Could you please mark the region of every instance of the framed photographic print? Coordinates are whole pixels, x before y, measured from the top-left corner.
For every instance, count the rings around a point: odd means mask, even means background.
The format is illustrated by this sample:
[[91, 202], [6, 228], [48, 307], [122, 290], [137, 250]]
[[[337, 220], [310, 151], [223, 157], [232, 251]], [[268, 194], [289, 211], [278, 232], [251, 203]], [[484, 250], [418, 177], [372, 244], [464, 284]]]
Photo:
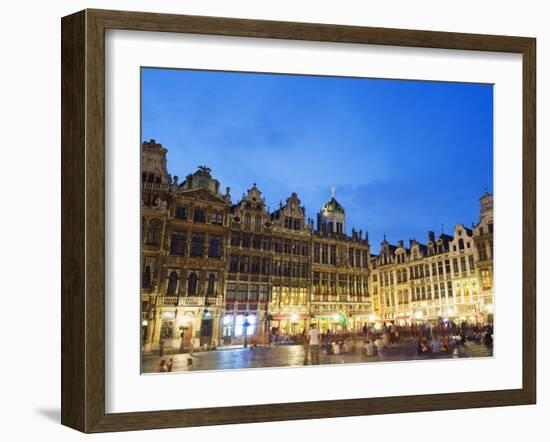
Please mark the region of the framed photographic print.
[[531, 38], [85, 9], [62, 20], [62, 423], [85, 432], [114, 431], [528, 404], [536, 401], [535, 40]]

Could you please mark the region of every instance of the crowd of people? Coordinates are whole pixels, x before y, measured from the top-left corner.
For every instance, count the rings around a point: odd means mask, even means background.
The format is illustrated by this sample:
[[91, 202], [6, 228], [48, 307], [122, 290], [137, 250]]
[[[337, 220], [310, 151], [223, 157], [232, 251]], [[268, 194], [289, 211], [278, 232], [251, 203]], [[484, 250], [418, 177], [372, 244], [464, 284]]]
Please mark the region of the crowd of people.
[[492, 348], [493, 342], [493, 324], [478, 325], [465, 322], [459, 323], [446, 320], [439, 320], [434, 323], [427, 321], [400, 326], [391, 321], [384, 323], [381, 327], [374, 324], [365, 325], [361, 332], [350, 332], [343, 330], [335, 333], [329, 330], [319, 331], [314, 323], [308, 331], [304, 330], [301, 334], [292, 336], [292, 343], [301, 344], [304, 349], [304, 365], [308, 365], [308, 356], [311, 355], [311, 364], [318, 364], [319, 351], [323, 351], [327, 355], [361, 352], [365, 356], [378, 356], [382, 361], [385, 357], [386, 350], [399, 347], [403, 343], [415, 345], [417, 355], [424, 355], [432, 353], [444, 353], [449, 352], [460, 346], [465, 346], [467, 341], [472, 341], [483, 344]]

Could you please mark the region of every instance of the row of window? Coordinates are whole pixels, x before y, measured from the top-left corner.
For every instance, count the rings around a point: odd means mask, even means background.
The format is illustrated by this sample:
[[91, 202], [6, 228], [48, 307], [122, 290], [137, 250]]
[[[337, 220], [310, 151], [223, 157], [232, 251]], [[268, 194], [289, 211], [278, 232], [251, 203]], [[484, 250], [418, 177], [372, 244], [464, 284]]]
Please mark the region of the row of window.
[[478, 250], [479, 260], [482, 261], [487, 260], [493, 257], [493, 240], [488, 240], [490, 241], [484, 241], [480, 243], [479, 243], [477, 248]]
[[366, 276], [318, 272], [313, 272], [313, 293], [317, 294], [350, 295], [355, 295], [368, 296], [368, 277]]
[[[407, 255], [405, 252], [391, 253], [390, 250], [386, 249], [381, 254], [378, 260], [378, 265], [385, 265], [395, 263], [399, 264], [407, 262]], [[427, 256], [432, 256], [438, 254], [444, 253], [448, 251], [442, 241], [433, 245], [427, 247]], [[457, 245], [453, 245], [452, 248], [453, 252], [459, 251], [461, 252], [472, 247], [470, 241], [465, 242], [463, 238], [458, 239], [458, 249]], [[413, 261], [419, 258], [419, 252], [415, 249], [411, 252], [410, 260]]]
[[189, 248], [187, 244], [187, 234], [183, 231], [175, 231], [171, 234], [169, 251], [171, 255], [178, 256], [203, 257], [205, 254], [210, 258], [220, 258], [222, 255], [222, 240], [220, 236], [214, 235], [209, 235], [207, 250], [205, 250], [205, 234], [196, 232], [192, 233], [189, 245]]
[[248, 273], [268, 275], [272, 275], [276, 277], [309, 278], [309, 267], [307, 262], [274, 260], [270, 258], [255, 256], [241, 255], [231, 254], [229, 258], [228, 268], [230, 273]]
[[302, 219], [300, 218], [286, 217], [284, 219], [284, 227], [288, 229], [296, 230], [300, 230], [302, 227]]
[[[182, 283], [181, 278], [181, 269], [168, 269], [166, 274], [165, 291], [165, 295], [176, 295], [180, 292], [189, 296], [199, 295], [199, 289], [201, 282], [201, 273], [197, 270], [190, 270], [187, 275], [186, 279]], [[153, 277], [155, 270], [156, 258], [151, 256], [144, 257], [142, 273], [142, 288], [148, 290], [152, 289]], [[202, 284], [205, 284], [203, 295], [213, 296], [217, 296], [218, 275], [217, 272], [209, 272], [204, 274]], [[182, 286], [180, 291], [180, 284]]]
[[472, 301], [468, 298], [472, 296], [477, 296], [477, 286], [475, 280], [471, 280], [469, 284], [465, 281], [461, 284], [456, 282], [454, 288], [452, 281], [443, 282], [413, 287], [412, 286], [409, 299], [409, 290], [398, 290], [384, 293], [381, 300], [386, 307], [392, 307], [398, 304], [408, 304], [409, 302], [428, 301], [435, 300], [446, 297], [449, 298], [462, 296], [464, 300]]
[[289, 254], [299, 256], [309, 256], [309, 244], [305, 241], [294, 241], [289, 239], [285, 239], [277, 237], [264, 236], [238, 232], [231, 232], [230, 246], [235, 247], [250, 248], [258, 250], [270, 251], [272, 250], [277, 253]]
[[[443, 260], [429, 264], [420, 264], [401, 269], [395, 270], [395, 279], [393, 270], [384, 271], [380, 273], [380, 282], [381, 286], [387, 286], [396, 284], [406, 283], [409, 279], [414, 280], [423, 278], [447, 277], [451, 277], [451, 263], [452, 265], [452, 275], [456, 276], [470, 272], [471, 273], [475, 271], [474, 255], [469, 255], [458, 258]], [[373, 282], [378, 282], [378, 274], [373, 274]]]
[[[173, 213], [174, 218], [188, 221], [191, 220], [196, 223], [206, 223], [208, 219], [211, 224], [219, 225], [223, 225], [224, 221], [224, 213], [221, 211], [213, 211], [209, 212], [206, 208], [198, 207], [190, 208], [186, 206], [177, 206], [173, 209]], [[189, 216], [191, 213], [191, 217]]]
[[324, 233], [332, 233], [343, 234], [343, 224], [342, 222], [338, 222], [334, 223], [333, 221], [328, 221], [330, 222], [323, 222], [321, 225], [321, 231]]
[[[338, 265], [343, 260], [344, 256], [339, 256], [338, 250], [335, 244], [331, 244], [315, 242], [314, 245], [314, 262], [323, 264]], [[364, 268], [368, 268], [369, 255], [367, 250], [363, 249], [356, 249], [350, 247], [347, 252], [348, 263], [351, 267]]]
[[277, 305], [307, 305], [307, 287], [274, 286], [272, 289], [272, 304]]
[[269, 302], [270, 298], [271, 287], [269, 285], [249, 284], [227, 284], [225, 296], [227, 302], [253, 302]]

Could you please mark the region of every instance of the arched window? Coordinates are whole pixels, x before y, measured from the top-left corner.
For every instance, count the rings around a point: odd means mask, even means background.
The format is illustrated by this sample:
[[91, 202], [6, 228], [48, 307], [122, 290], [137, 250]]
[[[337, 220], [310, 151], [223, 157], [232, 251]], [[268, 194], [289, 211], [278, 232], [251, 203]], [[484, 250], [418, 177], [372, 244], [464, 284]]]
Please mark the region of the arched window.
[[459, 240], [459, 250], [464, 250], [464, 241], [461, 237]]
[[208, 280], [207, 291], [207, 295], [215, 295], [216, 293], [216, 276], [214, 273], [210, 273]]
[[248, 213], [246, 213], [244, 217], [244, 225], [246, 229], [250, 229], [251, 225], [251, 215]]
[[175, 295], [177, 291], [179, 277], [176, 271], [172, 270], [169, 275], [168, 280], [166, 291], [167, 296], [168, 295]]
[[256, 231], [260, 231], [261, 229], [262, 220], [260, 215], [256, 215], [255, 220], [255, 229]]
[[150, 289], [151, 287], [151, 267], [147, 265], [144, 268], [142, 278], [142, 288], [145, 289]]
[[148, 231], [147, 240], [147, 244], [152, 245], [159, 245], [160, 241], [160, 239], [161, 221], [157, 219], [154, 219], [150, 221], [150, 226]]
[[189, 296], [192, 296], [197, 294], [198, 284], [198, 278], [195, 272], [191, 272], [189, 275], [188, 280], [188, 288], [187, 292]]

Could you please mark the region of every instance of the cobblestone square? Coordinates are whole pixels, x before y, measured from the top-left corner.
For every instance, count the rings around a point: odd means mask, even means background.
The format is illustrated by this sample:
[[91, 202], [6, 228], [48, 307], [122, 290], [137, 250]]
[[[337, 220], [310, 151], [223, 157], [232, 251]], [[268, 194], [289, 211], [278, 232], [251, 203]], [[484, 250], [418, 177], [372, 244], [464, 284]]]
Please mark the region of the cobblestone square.
[[[173, 360], [172, 372], [214, 370], [226, 370], [256, 368], [270, 368], [300, 366], [304, 366], [304, 348], [300, 345], [279, 345], [281, 346], [263, 347], [233, 348], [202, 352], [198, 352], [191, 355], [187, 353], [182, 354], [166, 355], [161, 357], [154, 355], [144, 356], [142, 373], [157, 373], [161, 360]], [[492, 349], [482, 344], [472, 342], [468, 342], [463, 346], [456, 346], [449, 352], [432, 353], [425, 355], [417, 355], [415, 343], [405, 343], [397, 347], [385, 349], [383, 358], [377, 355], [373, 356], [363, 356], [360, 351], [336, 355], [328, 355], [324, 352], [320, 351], [320, 365], [355, 363], [368, 363], [446, 359], [450, 359], [474, 357], [492, 357]], [[192, 359], [192, 364], [188, 365], [188, 359]]]

